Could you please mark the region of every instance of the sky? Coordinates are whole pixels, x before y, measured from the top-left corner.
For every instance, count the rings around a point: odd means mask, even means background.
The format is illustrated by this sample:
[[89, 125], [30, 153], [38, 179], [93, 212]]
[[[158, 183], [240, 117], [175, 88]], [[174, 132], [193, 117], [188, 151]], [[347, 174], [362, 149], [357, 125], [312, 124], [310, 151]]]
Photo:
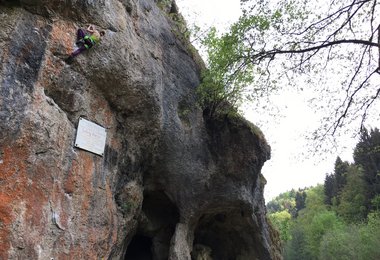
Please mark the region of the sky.
[[[347, 148], [343, 150], [338, 154], [330, 156], [305, 156], [307, 149], [310, 145], [305, 136], [307, 132], [317, 129], [319, 116], [310, 106], [309, 108], [308, 97], [301, 93], [292, 90], [275, 94], [270, 97], [271, 101], [276, 103], [279, 109], [279, 115], [275, 117], [252, 108], [248, 106], [244, 108], [244, 114], [247, 119], [260, 127], [272, 149], [272, 155], [270, 160], [265, 163], [262, 172], [267, 181], [264, 192], [266, 203], [281, 193], [290, 190], [312, 186], [324, 182], [326, 174], [333, 172], [334, 164], [336, 156], [340, 156], [343, 160], [352, 161], [352, 152], [357, 140], [350, 138], [345, 138], [344, 141]], [[177, 4], [181, 13], [190, 25], [194, 23], [202, 28], [214, 26], [221, 30], [227, 29], [230, 24], [237, 20], [241, 13], [239, 0], [177, 0]]]

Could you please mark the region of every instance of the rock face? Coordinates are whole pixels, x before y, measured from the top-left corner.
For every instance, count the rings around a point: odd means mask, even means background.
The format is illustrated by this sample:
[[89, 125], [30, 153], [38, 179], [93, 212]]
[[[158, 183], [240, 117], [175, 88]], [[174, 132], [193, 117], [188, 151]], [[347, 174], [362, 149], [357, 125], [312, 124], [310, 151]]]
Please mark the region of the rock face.
[[[176, 5], [170, 1], [137, 0], [79, 1], [38, 0], [0, 1], [0, 237], [0, 259], [238, 259], [277, 259], [281, 257], [276, 235], [267, 223], [263, 194], [265, 180], [260, 173], [262, 165], [270, 156], [270, 149], [260, 131], [242, 119], [226, 117], [205, 119], [200, 108], [196, 104], [195, 90], [199, 83], [200, 65], [181, 36], [180, 29], [173, 19], [178, 17]], [[106, 152], [103, 157], [73, 147], [80, 116], [107, 128]], [[77, 57], [71, 65], [63, 61], [74, 48], [76, 29], [91, 23], [107, 32], [102, 43]]]

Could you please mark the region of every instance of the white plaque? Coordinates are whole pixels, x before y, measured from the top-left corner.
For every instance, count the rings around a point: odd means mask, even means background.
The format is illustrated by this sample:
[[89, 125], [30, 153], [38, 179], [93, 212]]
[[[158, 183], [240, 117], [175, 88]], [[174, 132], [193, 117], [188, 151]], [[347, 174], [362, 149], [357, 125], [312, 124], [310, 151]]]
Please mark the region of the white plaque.
[[82, 118], [79, 118], [79, 122], [78, 126], [76, 139], [75, 143], [75, 147], [103, 156], [106, 140], [106, 129], [97, 124]]

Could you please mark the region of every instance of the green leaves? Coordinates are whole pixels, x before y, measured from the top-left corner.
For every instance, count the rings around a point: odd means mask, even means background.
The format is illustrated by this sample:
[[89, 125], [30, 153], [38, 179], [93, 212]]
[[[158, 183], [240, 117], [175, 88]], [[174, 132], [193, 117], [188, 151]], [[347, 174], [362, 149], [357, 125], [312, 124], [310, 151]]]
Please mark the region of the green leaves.
[[368, 223], [352, 224], [345, 226], [341, 228], [332, 230], [326, 233], [321, 242], [319, 257], [319, 259], [339, 259], [379, 259], [380, 254], [380, 250], [379, 246], [380, 242], [380, 238], [379, 234], [380, 230], [380, 215], [378, 214], [370, 214], [368, 218]]
[[270, 34], [275, 30], [281, 27], [283, 16], [281, 9], [276, 9], [272, 11], [264, 6], [262, 6], [262, 12], [254, 13], [244, 12], [237, 22], [232, 25], [228, 32], [220, 35], [215, 28], [211, 28], [207, 36], [200, 41], [206, 50], [207, 58], [207, 68], [202, 73], [202, 83], [198, 89], [199, 103], [205, 108], [209, 110], [211, 115], [217, 112], [228, 113], [232, 111], [236, 112], [241, 103], [247, 101], [257, 101], [267, 89], [268, 85], [274, 84], [277, 80], [273, 79], [267, 82], [259, 81], [256, 79], [268, 74], [268, 68], [263, 68], [259, 66], [262, 59], [271, 58], [271, 54], [262, 54], [268, 39], [271, 39]]
[[221, 104], [229, 103], [231, 109], [237, 111], [238, 106], [244, 101], [251, 100], [255, 100], [254, 96], [259, 97], [263, 89], [260, 87], [254, 88], [256, 93], [252, 93], [252, 89], [248, 92], [248, 86], [254, 85], [255, 75], [265, 74], [266, 70], [260, 69], [256, 69], [253, 56], [257, 50], [260, 51], [256, 43], [263, 44], [265, 32], [270, 30], [272, 24], [281, 19], [281, 13], [277, 11], [272, 15], [242, 15], [239, 20], [231, 26], [229, 32], [223, 34], [219, 36], [215, 28], [211, 28], [208, 35], [201, 41], [207, 52], [207, 68], [202, 75], [202, 83], [198, 90], [200, 101], [202, 105], [211, 109], [212, 113], [219, 110], [224, 110], [227, 106], [221, 106]]
[[228, 113], [233, 111], [237, 111], [237, 108], [244, 99], [244, 88], [253, 82], [252, 65], [244, 62], [243, 56], [246, 51], [244, 44], [241, 40], [242, 32], [237, 30], [218, 36], [215, 28], [212, 28], [208, 34], [203, 40], [202, 43], [206, 48], [208, 58], [207, 61], [207, 68], [202, 73], [202, 82], [198, 89], [198, 94], [201, 105], [209, 109], [211, 114], [218, 112]]
[[[379, 130], [370, 130], [370, 135], [366, 130], [362, 135], [355, 151], [355, 164], [342, 161], [338, 156], [336, 160], [333, 174], [328, 175], [329, 181], [325, 181], [325, 185], [318, 185], [297, 193], [293, 190], [281, 194], [273, 200], [269, 202], [267, 206], [270, 219], [275, 227], [279, 230], [281, 239], [285, 242], [285, 259], [363, 259], [380, 259], [380, 211], [380, 195], [377, 191], [377, 186], [372, 186], [365, 182], [366, 169], [377, 170], [376, 166], [379, 161], [377, 157], [378, 150], [370, 147], [377, 147], [379, 140]], [[294, 208], [289, 201], [293, 201], [296, 197], [296, 208], [303, 208], [296, 214], [291, 214]], [[306, 203], [297, 203], [297, 197], [306, 192], [306, 199], [299, 198], [299, 202], [304, 201]], [[373, 209], [368, 214], [369, 199]], [[368, 197], [371, 193], [377, 195]], [[327, 201], [325, 195], [330, 196]], [[290, 214], [291, 218], [287, 218]]]
[[366, 217], [367, 208], [365, 207], [366, 203], [367, 194], [366, 185], [363, 179], [363, 171], [358, 167], [353, 165], [348, 168], [348, 170], [346, 174], [347, 182], [344, 186], [339, 197], [340, 202], [337, 208], [337, 212], [348, 222], [358, 222], [362, 220]]
[[269, 218], [274, 226], [280, 233], [280, 235], [281, 241], [285, 241], [285, 242], [291, 239], [290, 230], [291, 215], [290, 214], [287, 210], [282, 210], [284, 211], [277, 212], [270, 214], [269, 213]]

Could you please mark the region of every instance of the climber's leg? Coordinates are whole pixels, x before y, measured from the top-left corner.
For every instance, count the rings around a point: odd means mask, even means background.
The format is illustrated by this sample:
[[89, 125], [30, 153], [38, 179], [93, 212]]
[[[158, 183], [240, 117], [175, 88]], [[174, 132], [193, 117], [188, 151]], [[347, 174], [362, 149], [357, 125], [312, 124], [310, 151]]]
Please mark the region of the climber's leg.
[[77, 32], [77, 41], [79, 41], [84, 38], [86, 34], [84, 30], [82, 29], [78, 29]]
[[70, 55], [72, 57], [74, 57], [78, 55], [84, 51], [88, 49], [83, 45], [81, 46]]

